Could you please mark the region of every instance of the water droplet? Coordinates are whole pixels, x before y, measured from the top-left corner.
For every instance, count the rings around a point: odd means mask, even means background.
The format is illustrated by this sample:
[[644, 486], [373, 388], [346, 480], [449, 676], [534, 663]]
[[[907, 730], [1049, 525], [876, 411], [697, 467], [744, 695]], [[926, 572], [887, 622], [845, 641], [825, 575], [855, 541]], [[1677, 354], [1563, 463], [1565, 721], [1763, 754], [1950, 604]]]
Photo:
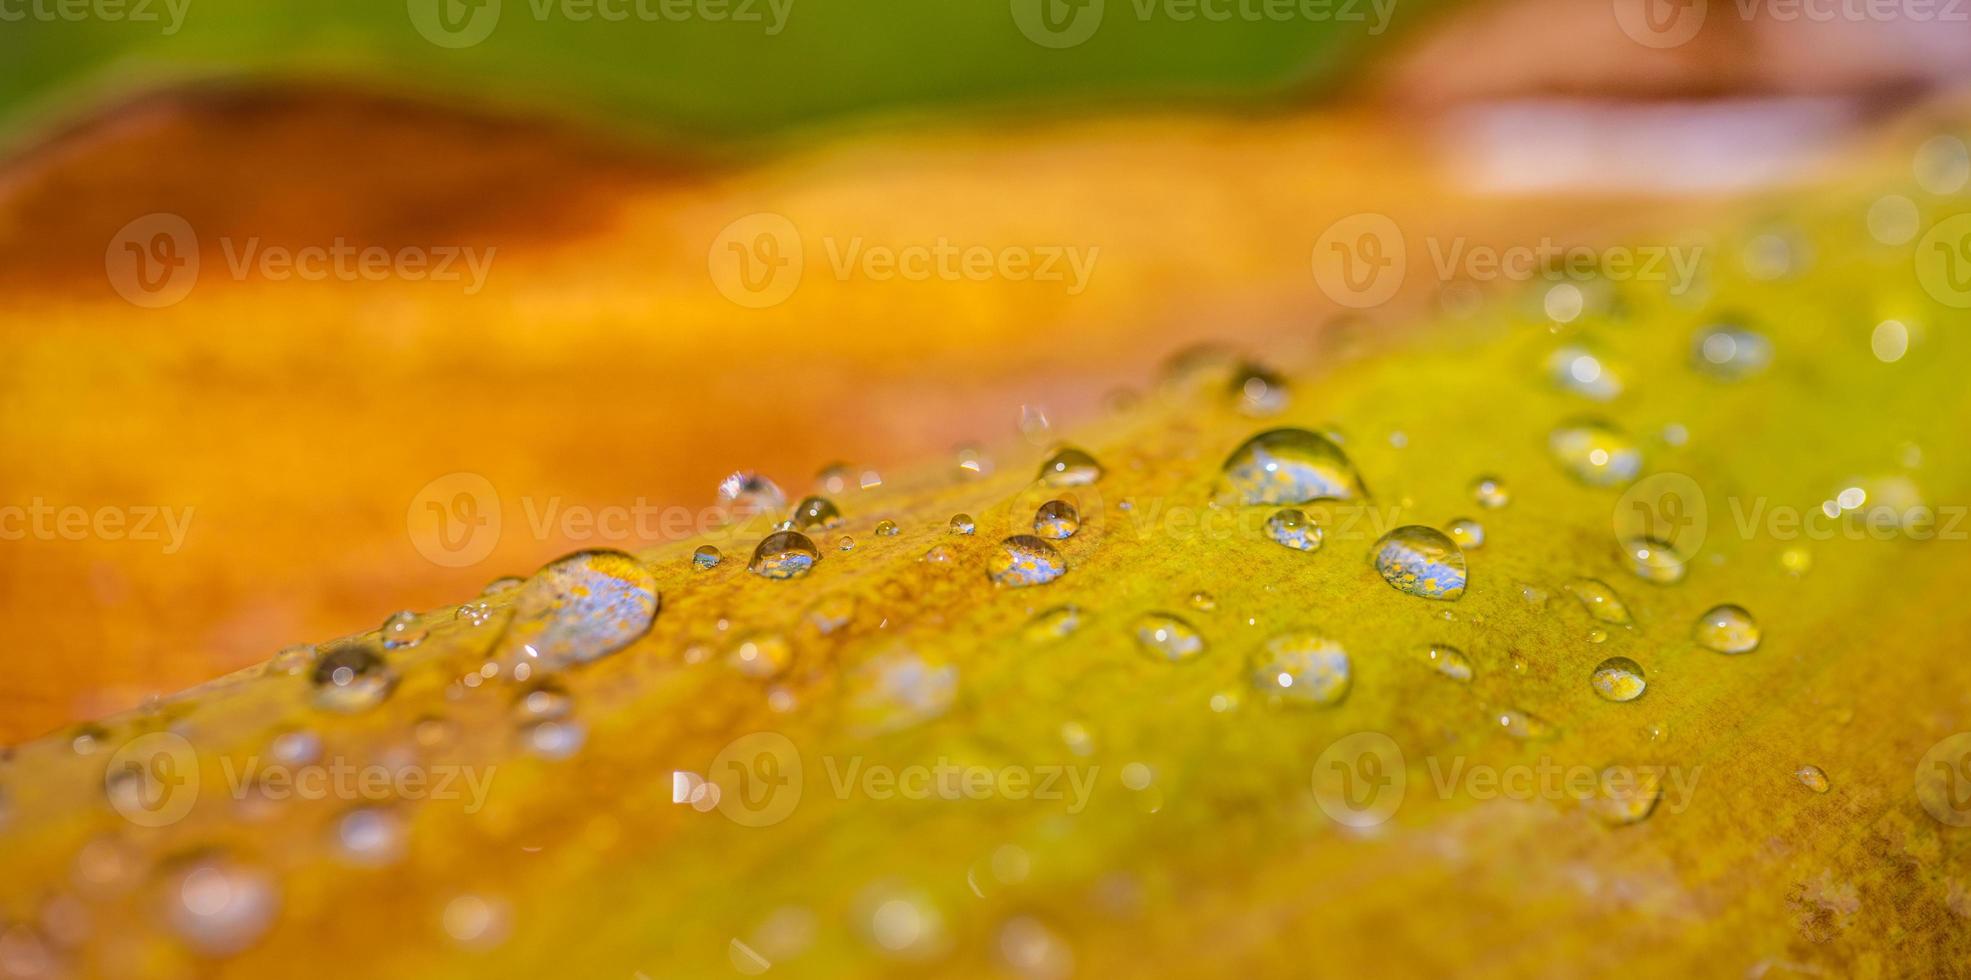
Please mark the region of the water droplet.
[[1662, 771], [1651, 767], [1611, 766], [1600, 773], [1595, 794], [1582, 801], [1593, 816], [1611, 826], [1623, 826], [1640, 822], [1651, 814], [1661, 797]]
[[1474, 670], [1468, 657], [1458, 648], [1441, 644], [1434, 644], [1422, 649], [1423, 660], [1440, 674], [1462, 683], [1468, 683], [1474, 675]]
[[793, 660], [793, 650], [785, 638], [777, 634], [766, 634], [744, 638], [734, 645], [727, 662], [743, 675], [756, 680], [772, 679], [784, 673]]
[[942, 716], [955, 700], [959, 675], [956, 665], [944, 664], [934, 666], [913, 650], [897, 650], [864, 662], [845, 676], [844, 689], [852, 730], [870, 735], [900, 730]]
[[519, 576], [502, 576], [489, 582], [482, 591], [481, 595], [488, 597], [496, 596], [512, 590], [524, 585], [526, 580]]
[[442, 926], [449, 937], [460, 946], [469, 949], [482, 950], [497, 946], [504, 940], [510, 927], [510, 909], [503, 900], [471, 894], [456, 897], [446, 904], [442, 916]]
[[1484, 528], [1478, 521], [1468, 518], [1459, 518], [1450, 522], [1447, 527], [1450, 537], [1463, 549], [1467, 550], [1482, 547], [1485, 540]]
[[585, 727], [578, 721], [570, 719], [537, 721], [521, 728], [522, 743], [528, 751], [537, 756], [551, 760], [557, 760], [569, 757], [579, 749], [585, 741], [586, 733]]
[[1937, 195], [1950, 195], [1962, 190], [1971, 179], [1971, 150], [1963, 140], [1952, 134], [1940, 134], [1925, 141], [1917, 150], [1913, 162], [1913, 172], [1917, 181], [1927, 192]]
[[959, 555], [947, 544], [937, 544], [930, 548], [920, 557], [920, 561], [935, 564], [947, 564], [955, 562]]
[[462, 604], [456, 609], [455, 619], [465, 622], [469, 627], [481, 627], [492, 621], [496, 616], [495, 608], [487, 600], [478, 600]]
[[1073, 504], [1057, 499], [1044, 503], [1036, 513], [1033, 528], [1038, 537], [1054, 539], [1065, 539], [1076, 533], [1080, 526], [1079, 515]]
[[1351, 683], [1351, 668], [1349, 656], [1338, 642], [1315, 633], [1296, 631], [1270, 639], [1249, 660], [1249, 678], [1254, 688], [1276, 703], [1329, 706], [1339, 703], [1348, 693]]
[[1624, 388], [1619, 378], [1603, 359], [1579, 346], [1568, 346], [1555, 351], [1547, 361], [1548, 374], [1556, 385], [1565, 390], [1596, 401], [1608, 401], [1620, 394]]
[[900, 530], [897, 524], [893, 521], [887, 519], [878, 522], [873, 531], [877, 536], [886, 537], [896, 536]]
[[316, 649], [310, 644], [295, 644], [282, 649], [269, 662], [268, 671], [276, 675], [290, 676], [301, 673], [313, 664]]
[[1640, 473], [1643, 463], [1641, 449], [1631, 438], [1607, 423], [1595, 420], [1577, 420], [1556, 428], [1549, 436], [1549, 449], [1556, 462], [1571, 476], [1585, 484], [1598, 487], [1622, 486], [1634, 481]]
[[1065, 980], [1075, 973], [1075, 960], [1072, 950], [1059, 934], [1033, 916], [1021, 915], [1008, 919], [999, 929], [997, 939], [998, 951], [1007, 968], [1017, 975], [1032, 980]]
[[1306, 552], [1318, 550], [1323, 542], [1323, 530], [1299, 510], [1290, 508], [1277, 511], [1268, 518], [1265, 527], [1267, 535], [1273, 541], [1291, 549]]
[[1510, 501], [1510, 493], [1504, 481], [1497, 477], [1488, 475], [1477, 478], [1471, 485], [1471, 492], [1474, 499], [1480, 506], [1489, 509], [1497, 509], [1505, 507]]
[[1612, 657], [1602, 661], [1591, 674], [1591, 684], [1598, 695], [1609, 701], [1624, 702], [1635, 700], [1644, 693], [1646, 682], [1642, 667], [1633, 660], [1623, 657]]
[[1866, 225], [1870, 234], [1876, 241], [1886, 245], [1904, 245], [1914, 238], [1920, 229], [1921, 217], [1918, 207], [1914, 201], [1902, 195], [1886, 195], [1873, 201], [1866, 212]]
[[1796, 545], [1790, 547], [1783, 551], [1780, 557], [1781, 567], [1790, 575], [1797, 578], [1803, 576], [1812, 569], [1813, 561], [1812, 552], [1804, 546]]
[[855, 475], [851, 467], [844, 463], [837, 462], [829, 465], [820, 470], [816, 477], [816, 486], [826, 494], [840, 494], [854, 484]]
[[362, 806], [347, 813], [336, 823], [334, 842], [341, 857], [349, 863], [361, 866], [385, 866], [397, 862], [405, 853], [405, 828], [403, 818], [395, 811], [385, 806]]
[[1024, 628], [1023, 635], [1029, 642], [1038, 643], [1053, 642], [1064, 638], [1080, 629], [1087, 617], [1080, 607], [1070, 604], [1054, 607], [1036, 614]]
[[1595, 579], [1579, 578], [1568, 583], [1564, 588], [1578, 600], [1594, 619], [1607, 624], [1627, 626], [1633, 623], [1631, 615], [1618, 594], [1604, 582]]
[[867, 939], [882, 954], [896, 958], [911, 960], [928, 960], [943, 950], [949, 943], [943, 917], [928, 895], [921, 892], [888, 885], [873, 889], [858, 901]]
[[1211, 593], [1201, 590], [1192, 592], [1189, 598], [1189, 604], [1195, 609], [1208, 612], [1215, 610], [1217, 605], [1215, 597]]
[[850, 535], [842, 535], [838, 540], [837, 545], [839, 551], [846, 552], [852, 551], [855, 546], [855, 541]]
[[957, 451], [956, 469], [961, 479], [976, 479], [989, 474], [993, 471], [992, 461], [977, 446], [962, 446]]
[[1240, 445], [1225, 461], [1215, 497], [1223, 502], [1253, 505], [1296, 505], [1322, 499], [1357, 500], [1368, 495], [1351, 461], [1332, 439], [1303, 429], [1283, 428], [1261, 432]]
[[1871, 351], [1878, 360], [1884, 363], [1893, 363], [1899, 361], [1907, 352], [1910, 339], [1910, 331], [1902, 321], [1889, 319], [1876, 324], [1871, 334]]
[[578, 551], [546, 565], [529, 580], [514, 601], [514, 618], [501, 642], [499, 659], [538, 658], [549, 665], [590, 662], [619, 651], [649, 632], [661, 604], [654, 575], [639, 559], [615, 550]]
[[217, 854], [204, 854], [185, 860], [168, 875], [164, 885], [165, 917], [171, 928], [193, 949], [210, 956], [229, 956], [243, 951], [254, 944], [273, 922], [279, 907], [279, 894], [274, 878], [265, 871]]
[[1710, 609], [1700, 616], [1693, 629], [1693, 637], [1699, 645], [1716, 652], [1727, 654], [1743, 654], [1755, 650], [1760, 644], [1760, 630], [1750, 613], [1738, 605], [1722, 604]]
[[559, 684], [550, 681], [539, 682], [514, 700], [513, 710], [518, 721], [527, 722], [564, 718], [573, 711], [573, 699]]
[[380, 628], [382, 643], [386, 649], [405, 649], [414, 647], [425, 639], [428, 633], [415, 612], [407, 610], [395, 613], [386, 619]]
[[1229, 385], [1229, 392], [1238, 411], [1253, 418], [1277, 414], [1286, 407], [1289, 392], [1286, 384], [1280, 376], [1261, 366], [1244, 362], [1232, 375]]
[[312, 677], [314, 704], [327, 710], [349, 713], [368, 709], [386, 700], [396, 685], [397, 677], [375, 650], [356, 641], [345, 641], [323, 650], [316, 662]]
[[975, 532], [976, 526], [975, 522], [969, 514], [960, 513], [952, 517], [949, 523], [949, 529], [954, 533], [962, 535], [971, 535]]
[[1554, 728], [1548, 721], [1534, 714], [1518, 709], [1505, 709], [1495, 713], [1494, 719], [1502, 731], [1512, 737], [1524, 740], [1546, 739], [1554, 733]]
[[811, 539], [797, 531], [771, 533], [758, 544], [749, 565], [749, 571], [770, 579], [783, 580], [805, 575], [819, 559], [819, 553]]
[[693, 552], [692, 563], [695, 568], [702, 570], [714, 568], [722, 562], [723, 556], [718, 548], [709, 544], [700, 546]]
[[1640, 578], [1653, 584], [1664, 585], [1676, 584], [1684, 579], [1687, 569], [1687, 562], [1677, 554], [1671, 545], [1658, 539], [1643, 536], [1628, 539], [1623, 545], [1623, 555], [1630, 570]]
[[1740, 380], [1760, 373], [1769, 365], [1772, 355], [1771, 344], [1763, 335], [1735, 324], [1722, 323], [1710, 325], [1699, 330], [1693, 341], [1693, 362], [1702, 373], [1723, 380]]
[[1042, 585], [1058, 579], [1066, 570], [1065, 560], [1055, 548], [1044, 539], [1028, 535], [1015, 535], [1002, 540], [998, 550], [988, 556], [988, 575], [994, 582], [1011, 587]]
[[1459, 546], [1440, 531], [1420, 525], [1407, 525], [1388, 532], [1376, 544], [1373, 560], [1378, 571], [1391, 586], [1404, 593], [1430, 599], [1454, 601], [1464, 594], [1466, 582], [1466, 561]]
[[1816, 793], [1827, 793], [1830, 788], [1830, 782], [1824, 771], [1815, 765], [1805, 765], [1796, 771], [1795, 775], [1801, 784], [1807, 787]]
[[1181, 662], [1190, 660], [1201, 654], [1206, 644], [1201, 634], [1185, 620], [1170, 614], [1150, 613], [1139, 617], [1130, 628], [1139, 646], [1149, 656], [1172, 662]]
[[1064, 447], [1059, 449], [1043, 463], [1039, 475], [1040, 482], [1053, 487], [1069, 487], [1093, 484], [1103, 476], [1103, 468], [1089, 453], [1076, 448]]
[[830, 500], [820, 496], [808, 496], [797, 504], [793, 513], [794, 529], [805, 530], [819, 528], [826, 529], [838, 526], [842, 520], [839, 510]]

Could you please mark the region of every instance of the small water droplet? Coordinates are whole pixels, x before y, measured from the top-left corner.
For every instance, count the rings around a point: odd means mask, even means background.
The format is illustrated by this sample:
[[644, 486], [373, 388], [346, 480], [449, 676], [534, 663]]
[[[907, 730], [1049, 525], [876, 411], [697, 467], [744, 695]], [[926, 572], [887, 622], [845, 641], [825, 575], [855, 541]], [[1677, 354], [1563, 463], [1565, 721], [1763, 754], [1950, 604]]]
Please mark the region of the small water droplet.
[[956, 470], [961, 479], [972, 480], [988, 475], [993, 471], [992, 462], [981, 449], [975, 446], [962, 446], [957, 451]]
[[1332, 439], [1303, 429], [1285, 428], [1263, 431], [1244, 442], [1225, 460], [1215, 498], [1224, 502], [1251, 505], [1297, 505], [1320, 499], [1354, 500], [1367, 498], [1367, 492], [1351, 461]]
[[403, 818], [396, 811], [384, 806], [362, 806], [347, 812], [335, 825], [334, 842], [341, 857], [350, 864], [372, 867], [391, 865], [405, 854], [405, 827]]
[[322, 651], [316, 662], [312, 675], [314, 704], [327, 710], [348, 713], [366, 710], [388, 699], [398, 679], [377, 651], [356, 641], [345, 641]]
[[1489, 509], [1497, 509], [1505, 507], [1511, 500], [1509, 491], [1503, 480], [1495, 476], [1478, 477], [1471, 485], [1471, 492], [1474, 499], [1480, 506]]
[[854, 485], [855, 475], [853, 469], [846, 464], [838, 462], [825, 467], [818, 472], [815, 485], [823, 492], [829, 494], [840, 494]]
[[1064, 447], [1059, 449], [1042, 464], [1039, 475], [1040, 482], [1052, 487], [1067, 487], [1089, 485], [1100, 479], [1104, 471], [1100, 464], [1088, 452], [1072, 447]]
[[1450, 537], [1463, 549], [1468, 550], [1482, 547], [1485, 540], [1485, 532], [1483, 526], [1478, 521], [1468, 518], [1459, 518], [1450, 522], [1447, 527]]
[[1693, 637], [1699, 645], [1716, 652], [1726, 654], [1741, 654], [1751, 652], [1759, 646], [1761, 636], [1759, 628], [1749, 612], [1737, 605], [1721, 604], [1710, 609], [1699, 617], [1693, 629]]
[[564, 688], [552, 681], [543, 681], [536, 684], [515, 699], [513, 709], [516, 719], [525, 722], [564, 718], [573, 711], [573, 700]]
[[295, 644], [282, 649], [272, 658], [268, 666], [269, 672], [279, 675], [290, 676], [301, 673], [313, 664], [316, 649], [310, 644]]
[[167, 875], [164, 887], [166, 921], [190, 947], [209, 956], [231, 956], [252, 946], [273, 922], [279, 907], [279, 894], [275, 880], [268, 872], [219, 854], [204, 854], [184, 860]]
[[935, 564], [947, 564], [955, 562], [959, 555], [947, 544], [938, 544], [931, 547], [920, 557], [920, 561]]
[[1700, 328], [1693, 341], [1693, 362], [1702, 373], [1723, 380], [1737, 380], [1753, 376], [1763, 371], [1771, 361], [1772, 351], [1771, 344], [1763, 335], [1735, 324], [1719, 323]]
[[1072, 950], [1061, 935], [1033, 916], [1019, 915], [1008, 919], [998, 930], [997, 944], [1000, 957], [1011, 972], [1029, 980], [1065, 980], [1075, 973], [1075, 959]]
[[878, 522], [873, 531], [877, 536], [886, 537], [896, 536], [900, 530], [897, 524], [893, 521], [887, 519]]
[[1324, 534], [1321, 528], [1299, 510], [1290, 508], [1277, 511], [1268, 517], [1265, 528], [1268, 537], [1275, 542], [1291, 549], [1306, 552], [1318, 550], [1322, 546]]
[[846, 552], [852, 551], [855, 546], [855, 541], [850, 535], [843, 535], [838, 539], [837, 546], [839, 551]]
[[702, 570], [714, 568], [722, 562], [723, 556], [720, 550], [716, 547], [708, 544], [700, 546], [693, 552], [692, 563], [695, 568]]
[[842, 517], [836, 505], [826, 498], [819, 496], [808, 496], [798, 503], [794, 510], [792, 519], [796, 530], [825, 529], [836, 527], [841, 523]]
[[616, 550], [579, 551], [546, 565], [529, 580], [514, 601], [514, 617], [500, 643], [497, 659], [512, 661], [537, 658], [549, 665], [590, 662], [625, 648], [650, 630], [661, 602], [652, 571], [637, 558]]
[[975, 520], [968, 514], [960, 513], [952, 517], [949, 523], [949, 529], [954, 533], [962, 535], [973, 535], [976, 528]]
[[442, 926], [449, 937], [461, 947], [476, 950], [490, 949], [503, 942], [510, 927], [511, 914], [508, 904], [500, 899], [466, 893], [449, 901], [442, 912]]
[[1228, 388], [1236, 409], [1247, 416], [1262, 417], [1277, 414], [1286, 407], [1289, 393], [1286, 383], [1280, 376], [1261, 366], [1248, 362], [1240, 365], [1233, 373]]
[[1423, 660], [1440, 674], [1462, 683], [1467, 683], [1474, 677], [1474, 670], [1468, 657], [1458, 648], [1442, 644], [1434, 644], [1422, 649]]
[[1033, 643], [1045, 643], [1060, 640], [1080, 629], [1085, 621], [1086, 615], [1080, 607], [1070, 604], [1051, 608], [1035, 615], [1024, 628], [1023, 633], [1026, 640]]
[[525, 578], [518, 576], [503, 576], [493, 580], [486, 585], [482, 591], [481, 596], [491, 597], [499, 595], [517, 588], [525, 584]]
[[1830, 788], [1830, 782], [1824, 771], [1815, 765], [1805, 765], [1796, 771], [1795, 775], [1799, 782], [1816, 793], [1827, 793]]
[[1659, 585], [1676, 584], [1684, 579], [1687, 569], [1687, 563], [1668, 542], [1644, 536], [1627, 539], [1623, 545], [1623, 556], [1630, 571], [1643, 580]]
[[1192, 593], [1189, 598], [1189, 604], [1195, 609], [1208, 612], [1216, 609], [1217, 605], [1216, 599], [1211, 593], [1200, 590]]
[[1346, 697], [1351, 685], [1351, 664], [1347, 653], [1338, 642], [1312, 632], [1293, 632], [1270, 639], [1249, 659], [1249, 678], [1253, 687], [1275, 703], [1326, 706], [1337, 704]]
[[586, 727], [574, 719], [541, 720], [524, 726], [520, 733], [523, 745], [532, 754], [550, 760], [557, 760], [569, 757], [579, 750], [586, 738]]
[[1591, 674], [1591, 684], [1596, 693], [1606, 700], [1618, 702], [1632, 701], [1641, 696], [1647, 688], [1643, 668], [1633, 660], [1623, 657], [1612, 657], [1602, 661]]
[[1141, 650], [1152, 657], [1169, 662], [1181, 662], [1190, 660], [1201, 654], [1205, 647], [1204, 637], [1186, 621], [1173, 615], [1162, 613], [1150, 613], [1137, 618], [1132, 625], [1131, 630]]
[[756, 548], [749, 564], [749, 571], [770, 579], [783, 580], [805, 575], [819, 559], [819, 553], [811, 539], [796, 530], [772, 533], [762, 540]]
[[726, 509], [730, 517], [736, 520], [759, 514], [777, 513], [786, 507], [785, 494], [774, 482], [760, 474], [748, 471], [740, 471], [727, 476], [719, 485], [717, 493], [719, 501]]
[[1623, 384], [1611, 367], [1601, 358], [1581, 346], [1567, 346], [1556, 351], [1547, 360], [1547, 371], [1554, 383], [1562, 389], [1596, 401], [1609, 401], [1622, 392]]
[[1422, 525], [1406, 525], [1386, 533], [1376, 544], [1372, 558], [1376, 569], [1392, 587], [1407, 594], [1435, 600], [1454, 601], [1464, 594], [1466, 583], [1466, 561], [1459, 546], [1440, 531]]
[[1633, 623], [1632, 617], [1619, 595], [1606, 583], [1596, 579], [1580, 578], [1571, 581], [1564, 588], [1577, 599], [1593, 618], [1601, 622], [1614, 625], [1627, 626]]
[[793, 649], [785, 638], [777, 634], [765, 634], [743, 638], [732, 648], [727, 662], [742, 675], [757, 680], [774, 679], [785, 672], [793, 660]]
[[1495, 712], [1494, 721], [1508, 736], [1524, 740], [1544, 739], [1554, 734], [1554, 729], [1550, 722], [1534, 714], [1518, 709], [1506, 709]]
[[1622, 486], [1634, 481], [1641, 472], [1643, 461], [1641, 449], [1629, 436], [1607, 423], [1595, 420], [1576, 420], [1556, 428], [1549, 436], [1549, 449], [1554, 459], [1568, 474], [1584, 484], [1599, 487]]
[[1660, 800], [1662, 789], [1662, 771], [1651, 767], [1611, 766], [1600, 773], [1595, 793], [1582, 802], [1597, 819], [1611, 826], [1625, 826], [1639, 822], [1650, 815]]
[[422, 624], [418, 615], [414, 611], [405, 610], [393, 614], [385, 620], [380, 629], [382, 643], [386, 649], [405, 649], [414, 647], [425, 639], [428, 633]]
[[1011, 587], [1042, 585], [1058, 579], [1066, 570], [1065, 560], [1053, 546], [1044, 539], [1029, 535], [1014, 535], [1003, 540], [997, 550], [988, 556], [988, 575], [994, 582]]
[[1065, 539], [1076, 533], [1080, 526], [1079, 515], [1074, 505], [1064, 500], [1055, 499], [1047, 502], [1040, 507], [1035, 516], [1033, 528], [1037, 536], [1052, 539]]

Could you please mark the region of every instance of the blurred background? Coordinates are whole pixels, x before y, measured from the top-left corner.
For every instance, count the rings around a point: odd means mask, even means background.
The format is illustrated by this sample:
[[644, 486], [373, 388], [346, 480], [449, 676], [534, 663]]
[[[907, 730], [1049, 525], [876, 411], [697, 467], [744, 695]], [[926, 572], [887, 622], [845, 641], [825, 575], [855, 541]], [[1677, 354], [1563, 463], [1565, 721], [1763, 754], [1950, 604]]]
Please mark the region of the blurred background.
[[[860, 0], [421, 0], [324, 4], [238, 0], [0, 0], [0, 609], [23, 644], [0, 699], [0, 744], [12, 743], [264, 660], [281, 647], [371, 628], [397, 609], [441, 606], [580, 546], [638, 547], [689, 534], [728, 473], [756, 469], [796, 495], [818, 481], [887, 479], [985, 445], [998, 465], [1028, 467], [1059, 429], [1091, 418], [1175, 353], [1206, 342], [1306, 360], [1342, 314], [1390, 331], [1459, 305], [1466, 283], [1415, 274], [1374, 310], [1336, 301], [1309, 267], [1322, 230], [1361, 212], [1391, 216], [1406, 232], [1480, 244], [1603, 242], [1676, 229], [1824, 177], [1887, 131], [1952, 105], [1971, 70], [1971, 6], [1669, 0]], [[979, 250], [1033, 260], [1023, 274], [900, 274], [881, 255]], [[559, 516], [614, 510], [626, 520], [589, 526]]]

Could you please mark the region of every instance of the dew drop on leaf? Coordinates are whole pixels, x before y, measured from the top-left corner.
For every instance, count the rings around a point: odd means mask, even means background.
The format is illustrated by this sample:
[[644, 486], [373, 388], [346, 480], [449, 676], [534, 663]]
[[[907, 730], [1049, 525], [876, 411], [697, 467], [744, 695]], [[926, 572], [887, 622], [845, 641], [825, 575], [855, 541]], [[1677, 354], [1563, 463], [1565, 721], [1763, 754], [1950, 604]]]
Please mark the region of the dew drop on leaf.
[[1265, 527], [1267, 537], [1279, 544], [1294, 550], [1308, 552], [1319, 550], [1323, 541], [1323, 530], [1299, 510], [1289, 508], [1277, 511], [1268, 517]]
[[988, 575], [994, 582], [1011, 587], [1023, 587], [1047, 584], [1059, 578], [1066, 570], [1065, 560], [1054, 546], [1044, 539], [1030, 535], [1014, 535], [1003, 540], [995, 551], [988, 556]]
[[1150, 613], [1139, 617], [1131, 626], [1131, 631], [1140, 649], [1151, 657], [1170, 662], [1181, 662], [1190, 660], [1201, 654], [1205, 647], [1204, 638], [1190, 623], [1176, 616], [1164, 613]]
[[1295, 427], [1263, 431], [1238, 446], [1225, 461], [1214, 497], [1221, 502], [1254, 505], [1296, 505], [1322, 499], [1359, 500], [1368, 495], [1351, 461], [1336, 443], [1328, 437]]
[[754, 573], [770, 579], [783, 580], [805, 575], [819, 559], [819, 554], [811, 539], [797, 531], [782, 531], [768, 535], [757, 546], [748, 567]]
[[1641, 449], [1629, 436], [1607, 423], [1596, 420], [1576, 420], [1562, 425], [1553, 430], [1548, 439], [1550, 453], [1563, 470], [1577, 480], [1589, 486], [1602, 487], [1622, 486], [1634, 481], [1640, 474], [1643, 463]]
[[1466, 582], [1466, 561], [1459, 546], [1440, 531], [1422, 525], [1406, 525], [1386, 533], [1376, 544], [1372, 558], [1378, 572], [1393, 588], [1410, 595], [1445, 601], [1455, 601], [1464, 593]]
[[1351, 686], [1351, 662], [1341, 643], [1312, 632], [1294, 632], [1271, 638], [1249, 660], [1249, 678], [1253, 688], [1275, 703], [1314, 706], [1332, 706], [1345, 698]]
[[1646, 683], [1643, 668], [1633, 660], [1625, 657], [1611, 657], [1601, 662], [1594, 670], [1591, 676], [1591, 685], [1597, 694], [1606, 700], [1618, 702], [1632, 701], [1644, 694]]
[[1741, 654], [1751, 652], [1758, 647], [1761, 637], [1759, 628], [1750, 613], [1737, 605], [1723, 604], [1711, 608], [1699, 617], [1693, 628], [1693, 638], [1702, 646], [1715, 652], [1727, 654]]
[[1089, 485], [1100, 479], [1104, 471], [1100, 464], [1088, 452], [1072, 447], [1063, 447], [1050, 456], [1041, 466], [1039, 478], [1042, 483], [1054, 487], [1067, 487]]

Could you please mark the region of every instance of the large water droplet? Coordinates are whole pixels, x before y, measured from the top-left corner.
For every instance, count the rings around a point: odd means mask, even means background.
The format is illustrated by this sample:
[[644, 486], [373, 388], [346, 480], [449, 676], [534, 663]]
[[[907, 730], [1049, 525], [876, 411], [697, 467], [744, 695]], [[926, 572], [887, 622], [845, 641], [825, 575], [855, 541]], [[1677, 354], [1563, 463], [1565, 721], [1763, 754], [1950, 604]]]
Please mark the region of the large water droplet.
[[1596, 579], [1580, 578], [1569, 582], [1565, 587], [1596, 620], [1613, 625], [1627, 626], [1633, 623], [1631, 615], [1618, 594], [1608, 584]]
[[1139, 617], [1132, 625], [1131, 630], [1140, 648], [1147, 654], [1158, 659], [1171, 662], [1189, 661], [1199, 655], [1205, 649], [1205, 641], [1201, 634], [1186, 621], [1173, 615], [1162, 613], [1150, 613]]
[[1605, 487], [1622, 486], [1634, 481], [1640, 473], [1643, 463], [1641, 449], [1630, 437], [1605, 422], [1593, 420], [1569, 422], [1553, 430], [1549, 438], [1549, 449], [1554, 458], [1569, 475], [1590, 486]]
[[1296, 505], [1323, 499], [1354, 500], [1365, 498], [1367, 493], [1351, 461], [1333, 440], [1303, 429], [1285, 428], [1262, 431], [1239, 446], [1225, 461], [1215, 497], [1222, 502], [1255, 505]]
[[356, 641], [345, 641], [321, 650], [312, 673], [313, 699], [317, 706], [337, 712], [353, 712], [365, 710], [387, 699], [397, 683], [397, 677], [377, 651]]
[[1265, 527], [1267, 535], [1273, 541], [1294, 550], [1308, 552], [1319, 550], [1323, 541], [1323, 530], [1300, 510], [1288, 508], [1277, 511], [1268, 518]]
[[805, 575], [819, 559], [819, 553], [811, 539], [797, 531], [782, 531], [768, 535], [758, 545], [749, 564], [749, 570], [766, 578], [782, 580]]
[[1803, 766], [1795, 772], [1795, 776], [1802, 784], [1817, 793], [1827, 793], [1830, 788], [1830, 782], [1824, 771], [1817, 766], [1811, 764]]
[[1687, 563], [1668, 542], [1644, 536], [1627, 539], [1623, 544], [1622, 554], [1630, 571], [1640, 578], [1653, 584], [1664, 585], [1676, 584], [1684, 579], [1687, 569]]
[[661, 603], [654, 576], [640, 560], [619, 551], [593, 550], [574, 553], [546, 565], [529, 580], [514, 601], [514, 617], [500, 643], [501, 659], [524, 656], [555, 665], [593, 661], [622, 649], [649, 632]]
[[1294, 632], [1275, 637], [1267, 641], [1249, 660], [1249, 677], [1254, 688], [1277, 703], [1323, 706], [1338, 704], [1347, 694], [1351, 684], [1351, 666], [1348, 654], [1338, 642], [1312, 632]]
[[756, 472], [740, 471], [727, 476], [718, 486], [718, 499], [733, 519], [741, 519], [758, 514], [777, 513], [786, 506], [785, 494], [773, 481]]
[[842, 517], [836, 505], [826, 498], [819, 496], [810, 496], [803, 499], [794, 509], [793, 518], [796, 529], [805, 530], [820, 528], [824, 529], [836, 527], [841, 523]]
[[952, 517], [949, 523], [949, 528], [953, 533], [963, 535], [970, 535], [975, 532], [976, 526], [974, 519], [968, 514], [960, 513]]
[[1066, 570], [1065, 560], [1053, 546], [1044, 539], [1030, 535], [1014, 535], [1003, 540], [997, 549], [988, 556], [987, 574], [994, 582], [1011, 587], [1022, 587], [1046, 584], [1059, 578]]
[[1054, 539], [1065, 539], [1076, 533], [1080, 526], [1079, 515], [1074, 505], [1064, 500], [1057, 499], [1046, 502], [1037, 511], [1033, 527], [1039, 537]]
[[1407, 525], [1388, 532], [1376, 544], [1372, 558], [1376, 569], [1391, 586], [1404, 593], [1431, 599], [1454, 601], [1464, 593], [1466, 582], [1466, 562], [1461, 549], [1448, 537], [1435, 529], [1419, 525]]
[[1043, 463], [1038, 476], [1042, 483], [1054, 487], [1068, 487], [1092, 484], [1101, 478], [1104, 469], [1089, 453], [1076, 448], [1064, 447], [1058, 450]]
[[1623, 657], [1612, 657], [1602, 661], [1591, 674], [1591, 685], [1598, 695], [1609, 701], [1624, 702], [1631, 701], [1641, 696], [1647, 688], [1643, 668], [1633, 660]]
[[1750, 613], [1737, 605], [1723, 604], [1711, 608], [1699, 617], [1693, 628], [1693, 638], [1702, 646], [1715, 652], [1727, 654], [1741, 654], [1751, 652], [1759, 646], [1761, 637], [1760, 630]]

